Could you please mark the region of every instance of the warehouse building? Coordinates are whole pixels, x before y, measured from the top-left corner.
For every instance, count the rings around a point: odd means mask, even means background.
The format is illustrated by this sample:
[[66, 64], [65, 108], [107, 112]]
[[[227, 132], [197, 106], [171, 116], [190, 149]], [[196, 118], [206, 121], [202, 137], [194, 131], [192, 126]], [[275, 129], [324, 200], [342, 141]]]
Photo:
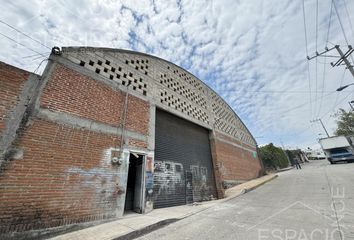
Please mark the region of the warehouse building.
[[120, 217], [128, 211], [145, 213], [154, 209], [222, 198], [225, 188], [260, 176], [262, 169], [257, 153], [256, 141], [237, 115], [220, 96], [192, 74], [170, 62], [147, 54], [118, 49], [79, 47], [54, 48], [41, 77], [0, 62], [1, 75], [0, 142], [1, 157], [0, 188], [1, 201], [0, 206], [0, 233], [4, 235], [14, 232], [26, 232]]

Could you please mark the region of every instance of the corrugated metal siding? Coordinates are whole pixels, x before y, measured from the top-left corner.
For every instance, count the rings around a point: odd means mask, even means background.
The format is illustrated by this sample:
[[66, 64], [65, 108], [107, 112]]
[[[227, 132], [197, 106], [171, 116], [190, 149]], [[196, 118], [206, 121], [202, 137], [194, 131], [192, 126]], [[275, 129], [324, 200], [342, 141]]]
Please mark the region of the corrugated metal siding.
[[209, 139], [209, 134], [208, 130], [190, 122], [163, 111], [157, 109], [156, 116], [155, 141], [155, 159], [154, 182], [154, 208], [158, 208], [181, 205], [197, 201], [210, 200], [211, 196], [216, 197], [215, 182], [213, 173], [212, 160]]

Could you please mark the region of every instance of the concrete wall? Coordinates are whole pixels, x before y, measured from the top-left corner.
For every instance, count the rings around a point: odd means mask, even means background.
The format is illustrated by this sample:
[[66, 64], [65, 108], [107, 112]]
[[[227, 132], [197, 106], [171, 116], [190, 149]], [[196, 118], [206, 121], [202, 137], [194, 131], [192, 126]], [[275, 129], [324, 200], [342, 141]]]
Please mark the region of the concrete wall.
[[21, 149], [14, 149], [11, 145], [15, 138], [18, 130], [24, 128], [22, 120], [27, 118], [31, 103], [32, 103], [37, 92], [39, 80], [39, 76], [17, 68], [4, 63], [0, 62], [0, 134], [0, 167], [4, 165], [7, 159], [15, 158], [22, 155]]

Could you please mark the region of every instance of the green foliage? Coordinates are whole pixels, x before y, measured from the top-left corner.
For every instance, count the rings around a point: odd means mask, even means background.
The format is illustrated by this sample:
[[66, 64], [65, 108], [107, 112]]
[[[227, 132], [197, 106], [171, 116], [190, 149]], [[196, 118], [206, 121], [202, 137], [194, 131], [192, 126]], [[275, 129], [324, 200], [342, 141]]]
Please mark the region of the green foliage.
[[348, 112], [343, 109], [339, 109], [339, 110], [336, 115], [338, 119], [337, 120], [337, 128], [335, 133], [337, 136], [341, 135], [350, 136], [354, 135], [354, 111], [348, 111]]
[[296, 154], [295, 150], [285, 150], [285, 151], [288, 156], [292, 166], [293, 165], [295, 164], [295, 159], [294, 161]]
[[263, 146], [259, 148], [260, 156], [262, 160], [265, 167], [266, 168], [271, 169], [275, 169], [288, 167], [289, 163], [287, 157], [282, 149], [275, 146], [271, 143], [270, 144]]

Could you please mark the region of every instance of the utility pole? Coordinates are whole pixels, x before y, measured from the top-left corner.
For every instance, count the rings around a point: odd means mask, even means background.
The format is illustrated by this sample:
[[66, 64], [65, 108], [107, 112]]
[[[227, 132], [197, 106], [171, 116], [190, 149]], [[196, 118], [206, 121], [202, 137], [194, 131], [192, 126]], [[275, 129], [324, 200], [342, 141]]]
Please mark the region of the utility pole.
[[352, 111], [354, 111], [354, 107], [353, 107], [352, 103], [354, 103], [354, 101], [349, 101], [351, 102], [348, 102], [350, 106]]
[[[351, 73], [354, 78], [354, 70], [353, 66], [348, 59], [348, 58], [354, 51], [354, 50], [351, 45], [348, 45], [348, 49], [344, 54], [339, 45], [335, 45], [334, 47], [330, 48], [325, 47], [325, 51], [324, 51], [320, 53], [316, 52], [317, 53], [313, 56], [307, 56], [308, 61], [317, 57], [326, 57], [339, 58], [335, 63], [331, 62], [331, 66], [334, 67], [342, 65], [346, 65], [346, 66]], [[325, 55], [327, 53], [335, 49], [336, 49], [339, 54], [339, 56]]]
[[339, 54], [340, 54], [341, 58], [335, 63], [333, 64], [332, 62], [331, 65], [332, 67], [341, 65], [343, 61], [351, 73], [354, 78], [354, 71], [353, 67], [347, 58], [352, 54], [354, 50], [351, 45], [348, 46], [348, 50], [344, 55], [343, 53], [339, 46], [340, 45], [336, 45], [335, 47]]
[[321, 119], [315, 119], [309, 122], [320, 122], [324, 130], [327, 135], [327, 137], [330, 137]]
[[286, 151], [285, 152], [285, 147], [281, 139], [280, 138], [280, 142], [282, 146], [283, 153], [286, 155], [289, 165], [293, 165], [292, 164], [288, 155]]

